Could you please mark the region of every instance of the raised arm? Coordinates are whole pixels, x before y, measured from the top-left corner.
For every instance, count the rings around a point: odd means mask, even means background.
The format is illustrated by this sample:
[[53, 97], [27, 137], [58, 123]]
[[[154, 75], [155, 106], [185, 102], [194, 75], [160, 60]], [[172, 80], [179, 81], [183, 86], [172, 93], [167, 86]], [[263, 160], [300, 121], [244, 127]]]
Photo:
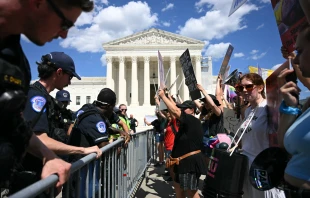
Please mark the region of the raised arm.
[[210, 107], [214, 113], [215, 114], [218, 116], [220, 116], [221, 112], [222, 114], [222, 109], [220, 108], [214, 103], [212, 98], [208, 95], [206, 91], [202, 86], [203, 85], [197, 84], [198, 91], [199, 89], [203, 94], [205, 97], [206, 101], [210, 106]]
[[181, 114], [181, 110], [166, 97], [164, 90], [160, 89], [159, 88], [158, 94], [164, 102], [166, 104], [167, 108], [172, 115], [173, 116], [177, 119], [180, 119]]

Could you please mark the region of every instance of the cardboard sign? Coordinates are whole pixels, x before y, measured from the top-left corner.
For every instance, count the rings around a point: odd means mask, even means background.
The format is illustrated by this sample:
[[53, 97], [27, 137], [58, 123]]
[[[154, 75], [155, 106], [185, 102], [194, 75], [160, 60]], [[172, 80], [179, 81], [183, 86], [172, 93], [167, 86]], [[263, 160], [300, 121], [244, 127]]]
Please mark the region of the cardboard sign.
[[224, 115], [224, 126], [227, 131], [235, 133], [238, 129], [242, 121], [241, 119], [238, 119], [236, 114], [234, 110], [227, 108], [223, 108], [224, 110], [223, 117]]
[[292, 52], [294, 50], [297, 36], [300, 26], [304, 25], [307, 21], [303, 11], [300, 5], [299, 0], [271, 0], [271, 2], [274, 12], [275, 17], [282, 43], [283, 46], [287, 49], [288, 49], [288, 52]]
[[201, 98], [201, 94], [197, 87], [196, 88], [197, 82], [192, 64], [188, 48], [181, 56], [179, 59], [182, 66], [183, 73], [185, 77], [185, 83], [188, 87], [190, 94], [192, 100], [195, 100]]
[[277, 78], [281, 71], [286, 68], [289, 68], [289, 62], [287, 61], [284, 63], [273, 72], [266, 80], [266, 91], [268, 110], [269, 115], [268, 118], [268, 123], [270, 127], [275, 130], [276, 132], [278, 128], [279, 116], [279, 107], [282, 101], [282, 98], [279, 92], [280, 88], [278, 84]]
[[232, 54], [234, 47], [231, 45], [229, 45], [229, 46], [226, 53], [221, 66], [219, 74], [221, 74], [223, 77], [225, 73], [228, 65], [228, 63]]
[[247, 0], [233, 0], [233, 2], [229, 13], [228, 17], [233, 14], [236, 10], [242, 6]]
[[146, 121], [150, 123], [157, 119], [157, 116], [153, 115], [145, 115]]

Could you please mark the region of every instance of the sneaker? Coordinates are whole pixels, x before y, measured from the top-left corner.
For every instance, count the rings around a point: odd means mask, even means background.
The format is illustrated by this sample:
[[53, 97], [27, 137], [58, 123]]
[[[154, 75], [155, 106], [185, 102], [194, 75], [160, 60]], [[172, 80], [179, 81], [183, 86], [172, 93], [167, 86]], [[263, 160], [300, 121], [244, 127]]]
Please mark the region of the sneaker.
[[173, 181], [172, 177], [170, 176], [166, 179], [164, 180], [166, 181]]

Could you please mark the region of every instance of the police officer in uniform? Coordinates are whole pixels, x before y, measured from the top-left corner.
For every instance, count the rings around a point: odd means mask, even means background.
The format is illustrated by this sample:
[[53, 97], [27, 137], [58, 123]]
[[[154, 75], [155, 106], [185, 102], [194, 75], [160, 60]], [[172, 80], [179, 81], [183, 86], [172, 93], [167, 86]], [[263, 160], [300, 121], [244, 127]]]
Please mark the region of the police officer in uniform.
[[55, 173], [59, 176], [59, 180], [56, 185], [60, 189], [61, 187], [68, 178], [71, 165], [61, 160], [40, 141], [31, 131], [31, 126], [27, 126], [23, 120], [21, 113], [24, 107], [25, 97], [27, 94], [31, 77], [30, 67], [27, 59], [20, 45], [20, 34], [24, 34], [32, 42], [40, 46], [56, 37], [66, 38], [69, 28], [73, 26], [78, 17], [82, 11], [89, 12], [93, 9], [93, 2], [86, 0], [67, 1], [57, 0], [48, 0], [44, 1], [32, 0], [9, 0], [0, 2], [0, 101], [0, 126], [1, 130], [0, 145], [0, 185], [9, 178], [15, 165], [21, 160], [23, 155], [26, 150], [30, 152], [43, 160], [44, 167], [41, 176], [43, 178]]
[[[42, 56], [42, 61], [38, 63], [38, 68], [39, 80], [32, 85], [28, 93], [28, 98], [25, 109], [23, 113], [26, 120], [31, 122], [39, 116], [38, 120], [34, 126], [33, 130], [37, 137], [50, 149], [59, 155], [82, 154], [84, 155], [95, 152], [97, 153], [97, 157], [100, 157], [102, 153], [100, 149], [96, 146], [87, 148], [81, 147], [76, 147], [65, 144], [58, 140], [58, 134], [55, 134], [54, 125], [55, 120], [58, 115], [54, 111], [55, 105], [53, 98], [48, 94], [56, 88], [60, 90], [69, 85], [73, 76], [79, 79], [81, 78], [76, 74], [74, 62], [71, 57], [62, 52], [52, 52], [52, 53]], [[17, 179], [13, 186], [13, 191], [17, 190], [28, 185], [37, 180], [42, 168], [42, 162], [37, 158], [28, 153], [23, 162], [23, 169], [19, 170], [23, 173], [23, 179]], [[28, 177], [26, 173], [29, 173]]]
[[[60, 128], [63, 128], [67, 135], [68, 136], [70, 135], [74, 121], [75, 120], [74, 117], [75, 117], [74, 112], [69, 109], [67, 109], [67, 107], [70, 103], [71, 102], [70, 98], [70, 94], [68, 91], [64, 90], [61, 90], [56, 93], [56, 102], [59, 109], [58, 111], [60, 115], [59, 117], [60, 121]], [[61, 103], [58, 103], [59, 102]]]

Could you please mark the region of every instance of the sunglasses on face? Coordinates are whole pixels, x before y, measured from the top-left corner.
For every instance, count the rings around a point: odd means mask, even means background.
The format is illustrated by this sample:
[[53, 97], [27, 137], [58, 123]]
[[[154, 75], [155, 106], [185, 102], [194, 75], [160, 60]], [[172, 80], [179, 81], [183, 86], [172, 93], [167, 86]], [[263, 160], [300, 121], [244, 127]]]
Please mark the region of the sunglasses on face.
[[127, 109], [120, 109], [120, 111], [125, 111], [126, 113]]
[[63, 70], [64, 72], [64, 73], [68, 74], [70, 81], [71, 79], [72, 81], [73, 75], [71, 72]]
[[54, 11], [62, 21], [61, 27], [63, 31], [67, 31], [72, 27], [74, 26], [74, 23], [70, 20], [65, 17], [63, 13], [56, 5], [53, 1], [54, 0], [47, 0], [47, 1], [50, 5]]
[[246, 89], [246, 91], [252, 91], [254, 88], [254, 84], [250, 84], [246, 85], [239, 85], [234, 88], [239, 92], [243, 92], [244, 89]]

